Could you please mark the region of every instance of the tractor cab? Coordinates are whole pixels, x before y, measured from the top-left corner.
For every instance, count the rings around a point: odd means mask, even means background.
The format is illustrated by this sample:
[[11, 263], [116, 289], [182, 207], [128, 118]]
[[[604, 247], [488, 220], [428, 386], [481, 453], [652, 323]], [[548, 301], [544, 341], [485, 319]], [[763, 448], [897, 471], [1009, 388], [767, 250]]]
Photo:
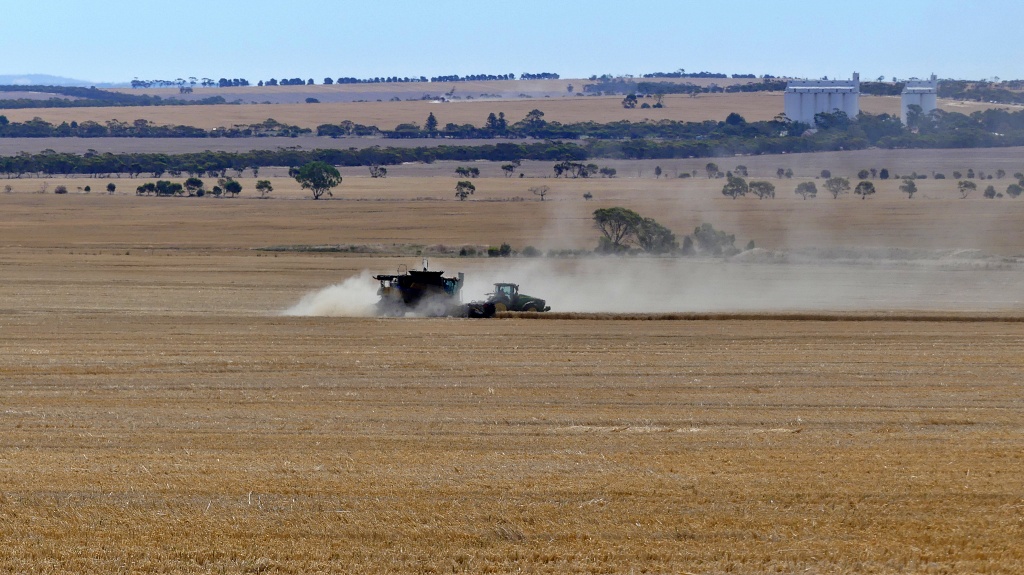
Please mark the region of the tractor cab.
[[512, 283], [494, 283], [494, 290], [487, 302], [494, 305], [495, 311], [500, 312], [508, 311], [521, 312], [541, 312], [551, 310], [546, 304], [545, 300], [533, 297], [519, 292], [519, 285]]
[[493, 295], [506, 298], [512, 300], [517, 296], [519, 287], [518, 284], [510, 283], [494, 283], [495, 289]]

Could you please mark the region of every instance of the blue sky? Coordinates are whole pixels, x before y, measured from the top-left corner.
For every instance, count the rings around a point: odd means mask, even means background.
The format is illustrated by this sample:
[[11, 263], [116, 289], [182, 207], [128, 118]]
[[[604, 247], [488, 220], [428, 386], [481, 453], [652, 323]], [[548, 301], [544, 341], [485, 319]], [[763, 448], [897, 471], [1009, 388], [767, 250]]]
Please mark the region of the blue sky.
[[462, 1], [362, 0], [157, 0], [5, 0], [0, 31], [0, 74], [50, 74], [98, 82], [187, 77], [246, 78], [251, 82], [272, 77], [322, 78], [490, 73], [555, 72], [566, 78], [679, 70], [845, 78], [859, 70], [862, 79], [924, 77], [933, 72], [944, 78], [1024, 78], [1019, 35], [1024, 16], [1024, 2], [1008, 0], [853, 0], [849, 2], [793, 0], [763, 1], [574, 0]]

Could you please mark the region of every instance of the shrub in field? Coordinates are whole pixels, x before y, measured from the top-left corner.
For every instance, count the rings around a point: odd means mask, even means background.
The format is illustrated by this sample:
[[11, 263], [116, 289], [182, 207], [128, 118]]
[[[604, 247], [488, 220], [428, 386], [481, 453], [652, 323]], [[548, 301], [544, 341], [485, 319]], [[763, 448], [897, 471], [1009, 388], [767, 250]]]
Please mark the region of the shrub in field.
[[715, 230], [711, 224], [707, 223], [703, 223], [698, 227], [694, 229], [693, 237], [696, 245], [699, 252], [717, 256], [722, 255], [732, 255], [738, 252], [734, 245], [735, 240], [735, 236], [720, 230]]

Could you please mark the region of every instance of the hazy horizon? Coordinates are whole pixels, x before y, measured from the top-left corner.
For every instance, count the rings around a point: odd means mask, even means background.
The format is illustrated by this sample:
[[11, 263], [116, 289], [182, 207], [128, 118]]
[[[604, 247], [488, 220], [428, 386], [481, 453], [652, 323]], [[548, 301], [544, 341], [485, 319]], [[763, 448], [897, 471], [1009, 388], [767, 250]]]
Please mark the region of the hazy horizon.
[[[245, 78], [252, 83], [271, 78], [313, 78], [318, 84], [326, 77], [420, 76], [554, 72], [565, 78], [667, 72], [678, 70], [817, 78], [847, 78], [856, 70], [862, 79], [926, 77], [933, 72], [946, 79], [1024, 78], [1024, 65], [1010, 48], [1024, 5], [1006, 0], [995, 0], [968, 5], [952, 0], [910, 0], [898, 3], [864, 0], [854, 5], [829, 5], [825, 13], [820, 4], [803, 0], [757, 3], [728, 0], [712, 3], [656, 0], [634, 7], [602, 0], [549, 3], [525, 0], [510, 11], [506, 5], [447, 0], [423, 3], [406, 0], [385, 0], [372, 4], [302, 0], [286, 4], [263, 0], [208, 2], [185, 0], [171, 4], [140, 4], [121, 0], [85, 5], [67, 0], [44, 3], [16, 3], [5, 10], [6, 30], [0, 38], [0, 52], [19, 55], [4, 62], [5, 75], [45, 74], [99, 84], [175, 78]], [[967, 35], [967, 21], [984, 26], [984, 34]], [[952, 34], [966, 37], [964, 41], [949, 41]]]

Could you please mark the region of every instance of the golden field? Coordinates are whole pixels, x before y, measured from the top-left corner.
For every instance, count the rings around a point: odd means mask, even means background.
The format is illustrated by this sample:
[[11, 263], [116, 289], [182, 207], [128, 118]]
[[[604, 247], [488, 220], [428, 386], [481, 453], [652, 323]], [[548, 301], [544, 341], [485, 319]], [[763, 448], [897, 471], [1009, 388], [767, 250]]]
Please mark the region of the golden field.
[[[886, 181], [873, 199], [798, 199], [788, 179], [775, 200], [724, 199], [720, 181], [640, 178], [579, 180], [480, 178], [473, 201], [454, 201], [454, 178], [418, 175], [375, 180], [351, 172], [331, 200], [313, 202], [284, 177], [274, 176], [272, 199], [255, 200], [252, 179], [239, 199], [135, 197], [126, 178], [113, 196], [100, 192], [107, 180], [49, 180], [72, 188], [68, 196], [32, 193], [42, 180], [10, 180], [16, 189], [0, 198], [0, 569], [12, 573], [628, 573], [1013, 573], [1024, 560], [1024, 438], [1021, 288], [1022, 200], [955, 199], [952, 181], [922, 180], [920, 196], [907, 201]], [[419, 264], [415, 256], [267, 252], [252, 248], [311, 244], [414, 245], [533, 244], [546, 248], [592, 247], [591, 210], [608, 205], [626, 205], [683, 233], [704, 220], [766, 248], [885, 246], [925, 251], [963, 248], [1005, 257], [966, 261], [787, 264], [652, 259], [512, 260], [465, 258], [431, 260], [436, 269], [522, 282], [561, 311], [615, 311], [623, 301], [671, 296], [677, 311], [754, 309], [746, 315], [655, 321], [599, 313], [485, 320], [284, 316], [304, 295], [353, 277], [374, 287], [361, 273]], [[524, 189], [540, 183], [552, 186], [548, 201], [538, 202]], [[528, 263], [558, 277], [558, 285], [526, 272]]]
[[[593, 209], [622, 205], [657, 220], [682, 236], [705, 221], [736, 235], [739, 248], [752, 239], [760, 247], [775, 249], [859, 247], [893, 247], [913, 249], [977, 249], [1000, 256], [1024, 255], [1020, 222], [1024, 220], [1024, 198], [987, 200], [980, 193], [991, 182], [1001, 193], [1013, 179], [977, 181], [979, 189], [966, 199], [960, 199], [955, 180], [918, 180], [919, 193], [908, 200], [896, 180], [874, 180], [878, 193], [864, 201], [850, 192], [833, 200], [820, 179], [763, 177], [777, 186], [775, 199], [760, 200], [750, 196], [734, 200], [721, 195], [723, 179], [654, 177], [652, 163], [640, 164], [648, 177], [603, 179], [503, 178], [496, 164], [480, 164], [494, 176], [476, 179], [477, 192], [467, 201], [456, 200], [454, 164], [394, 168], [408, 176], [371, 179], [364, 168], [344, 168], [345, 179], [331, 197], [316, 201], [293, 180], [283, 176], [284, 170], [261, 170], [260, 178], [269, 178], [275, 189], [266, 200], [258, 197], [254, 178], [242, 176], [243, 193], [237, 198], [176, 198], [136, 197], [134, 187], [153, 178], [11, 179], [0, 183], [12, 186], [12, 193], [0, 195], [5, 221], [5, 243], [36, 248], [52, 246], [231, 248], [253, 248], [274, 245], [355, 244], [497, 245], [505, 241], [519, 249], [529, 244], [542, 249], [593, 248], [598, 239], [591, 220]], [[816, 199], [803, 200], [793, 192], [800, 181], [816, 181], [820, 193]], [[529, 189], [545, 185], [551, 189], [543, 203]], [[550, 164], [538, 162], [523, 169], [541, 174]], [[69, 195], [56, 197], [51, 193], [57, 185], [66, 185]], [[117, 185], [113, 197], [104, 191], [108, 181]], [[212, 178], [203, 178], [208, 188], [217, 182]], [[415, 175], [421, 171], [450, 175]], [[748, 158], [768, 162], [777, 157]], [[594, 199], [586, 202], [582, 194], [591, 193]], [[38, 193], [45, 183], [48, 193]]]
[[[665, 96], [665, 107], [660, 109], [623, 109], [621, 96], [590, 96], [580, 97], [475, 99], [438, 103], [420, 100], [391, 102], [324, 102], [316, 104], [251, 104], [204, 106], [174, 106], [24, 109], [0, 110], [10, 121], [23, 122], [38, 117], [53, 124], [90, 121], [104, 123], [112, 119], [130, 123], [140, 118], [159, 125], [185, 125], [207, 129], [261, 123], [270, 118], [282, 123], [313, 129], [322, 124], [337, 124], [345, 120], [390, 130], [400, 123], [415, 123], [421, 126], [432, 112], [442, 127], [449, 123], [484, 125], [489, 113], [504, 112], [509, 122], [517, 122], [533, 109], [542, 110], [545, 120], [563, 123], [662, 120], [696, 121], [711, 120], [722, 121], [734, 111], [750, 121], [770, 120], [783, 111], [782, 93], [739, 93], [734, 94], [704, 94], [694, 98], [683, 95]], [[899, 115], [899, 97], [861, 96], [860, 103], [863, 112]], [[1020, 108], [983, 103], [940, 100], [939, 108], [966, 114], [994, 107]]]

